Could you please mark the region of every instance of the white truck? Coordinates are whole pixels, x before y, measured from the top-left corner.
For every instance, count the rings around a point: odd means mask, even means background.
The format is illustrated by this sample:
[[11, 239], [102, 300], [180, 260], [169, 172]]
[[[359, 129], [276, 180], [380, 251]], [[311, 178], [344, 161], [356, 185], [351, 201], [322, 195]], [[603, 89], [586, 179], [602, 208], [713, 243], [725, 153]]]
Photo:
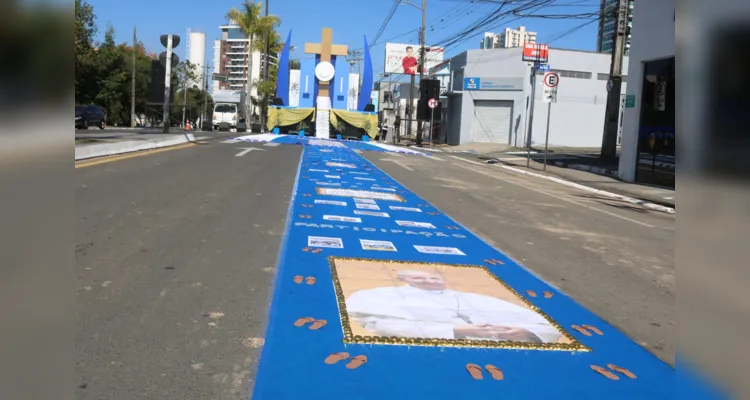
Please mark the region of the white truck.
[[219, 130], [222, 123], [227, 123], [230, 129], [236, 129], [241, 116], [240, 115], [240, 108], [238, 104], [232, 103], [215, 103], [212, 118], [213, 130]]

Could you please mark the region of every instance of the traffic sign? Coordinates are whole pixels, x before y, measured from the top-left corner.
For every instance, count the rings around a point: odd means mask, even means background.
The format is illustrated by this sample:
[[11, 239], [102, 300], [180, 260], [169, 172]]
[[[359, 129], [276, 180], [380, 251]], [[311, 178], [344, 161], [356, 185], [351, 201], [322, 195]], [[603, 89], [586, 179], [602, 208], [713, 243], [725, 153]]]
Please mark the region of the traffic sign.
[[559, 76], [557, 73], [553, 72], [548, 72], [544, 77], [544, 84], [546, 87], [555, 88], [559, 83]]
[[428, 107], [432, 109], [436, 108], [438, 106], [438, 102], [436, 99], [432, 98], [428, 100]]
[[534, 63], [536, 64], [535, 66], [537, 70], [538, 71], [545, 72], [549, 72], [551, 68], [550, 64], [542, 63]]
[[552, 72], [548, 72], [550, 73], [545, 74], [543, 81], [544, 84], [543, 101], [546, 102], [556, 103], [557, 99], [557, 87], [559, 84], [559, 74]]

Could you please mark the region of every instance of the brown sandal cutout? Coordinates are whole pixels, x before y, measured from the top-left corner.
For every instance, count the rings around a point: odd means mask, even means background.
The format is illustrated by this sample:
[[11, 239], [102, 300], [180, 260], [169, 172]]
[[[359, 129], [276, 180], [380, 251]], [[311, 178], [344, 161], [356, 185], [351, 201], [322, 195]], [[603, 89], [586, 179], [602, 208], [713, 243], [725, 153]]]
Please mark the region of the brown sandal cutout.
[[364, 355], [360, 355], [350, 358], [350, 361], [346, 366], [347, 369], [355, 369], [366, 363], [367, 363], [367, 357]]
[[631, 379], [636, 379], [637, 377], [635, 374], [628, 370], [622, 367], [612, 364], [607, 364], [607, 367], [614, 371], [618, 372], [622, 374]]
[[543, 294], [543, 295], [545, 298], [549, 298], [553, 297], [553, 293], [548, 291], [544, 291]]
[[535, 297], [533, 298], [537, 297], [537, 295], [535, 291], [531, 290], [526, 290], [526, 293], [531, 297]]
[[590, 365], [591, 369], [608, 378], [612, 380], [617, 380], [621, 379], [619, 377], [608, 370], [602, 367], [595, 365]]
[[485, 368], [491, 375], [493, 379], [498, 380], [502, 380], [504, 379], [504, 375], [502, 371], [502, 370], [493, 365], [489, 364], [485, 366]]
[[327, 325], [327, 321], [325, 320], [314, 320], [313, 324], [308, 328], [311, 330], [317, 330]]
[[324, 362], [327, 364], [331, 365], [343, 360], [349, 358], [350, 354], [346, 352], [341, 352], [337, 353], [334, 353], [325, 358]]
[[489, 259], [485, 259], [484, 262], [492, 265], [497, 265], [494, 260]]
[[298, 275], [294, 277], [293, 280], [296, 284], [301, 284], [304, 278], [302, 276]]
[[482, 368], [478, 365], [470, 363], [466, 365], [466, 369], [472, 377], [473, 379], [478, 380], [482, 380], [483, 378], [482, 372]]
[[313, 249], [311, 252], [315, 254], [322, 252], [323, 250], [319, 248], [315, 248], [317, 249]]
[[584, 328], [580, 326], [576, 325], [572, 325], [571, 328], [586, 336], [592, 336], [590, 332]]
[[603, 333], [601, 330], [594, 326], [586, 324], [582, 324], [581, 326], [586, 329], [591, 331], [598, 335], [603, 335]]
[[294, 325], [298, 327], [301, 327], [311, 322], [315, 321], [315, 319], [311, 317], [302, 317], [295, 321]]
[[308, 285], [312, 285], [316, 283], [316, 279], [314, 277], [310, 276], [308, 276], [305, 280], [307, 284]]
[[307, 252], [311, 250], [309, 247], [305, 247], [301, 250], [304, 252]]

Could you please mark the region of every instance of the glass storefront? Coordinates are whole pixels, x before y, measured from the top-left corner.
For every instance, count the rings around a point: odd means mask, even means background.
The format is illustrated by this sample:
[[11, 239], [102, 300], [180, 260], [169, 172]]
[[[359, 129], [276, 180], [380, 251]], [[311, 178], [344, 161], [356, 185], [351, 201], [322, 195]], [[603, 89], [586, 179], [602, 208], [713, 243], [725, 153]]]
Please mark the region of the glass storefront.
[[642, 86], [642, 97], [640, 115], [636, 181], [661, 186], [675, 188], [675, 142], [676, 138], [675, 125], [675, 57], [671, 58], [645, 62]]

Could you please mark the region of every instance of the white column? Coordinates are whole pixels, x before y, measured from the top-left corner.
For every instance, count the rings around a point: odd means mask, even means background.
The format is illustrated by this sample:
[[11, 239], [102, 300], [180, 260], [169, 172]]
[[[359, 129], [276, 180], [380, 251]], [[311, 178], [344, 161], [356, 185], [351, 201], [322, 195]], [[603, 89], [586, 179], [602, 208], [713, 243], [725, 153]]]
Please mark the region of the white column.
[[330, 114], [331, 102], [329, 97], [325, 96], [326, 97], [318, 97], [317, 99], [316, 126], [316, 138], [323, 138], [328, 139], [330, 136]]

